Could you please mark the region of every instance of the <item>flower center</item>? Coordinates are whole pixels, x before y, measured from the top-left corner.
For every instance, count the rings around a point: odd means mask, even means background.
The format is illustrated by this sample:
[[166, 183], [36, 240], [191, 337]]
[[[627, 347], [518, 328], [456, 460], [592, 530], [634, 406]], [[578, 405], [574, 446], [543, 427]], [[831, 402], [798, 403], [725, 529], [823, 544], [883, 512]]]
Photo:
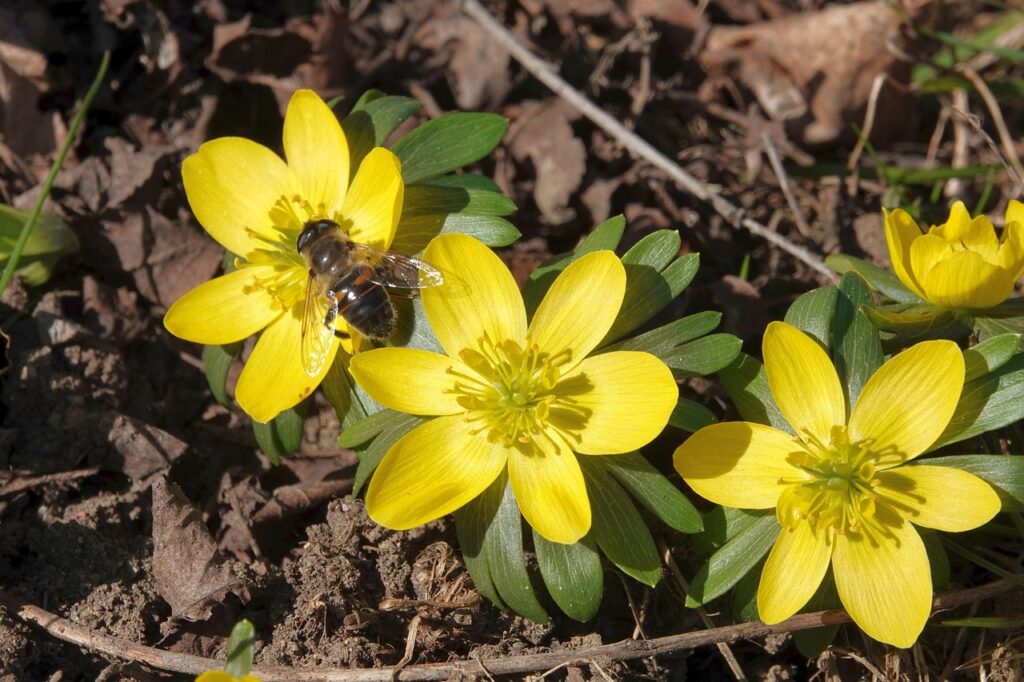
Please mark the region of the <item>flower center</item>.
[[571, 352], [567, 350], [556, 355], [541, 352], [537, 346], [529, 344], [524, 348], [509, 338], [496, 344], [485, 335], [477, 345], [477, 349], [464, 349], [458, 355], [473, 373], [449, 369], [455, 380], [450, 392], [456, 394], [458, 403], [465, 408], [467, 421], [476, 424], [472, 433], [486, 432], [490, 441], [520, 448], [524, 453], [555, 452], [564, 449], [559, 440], [579, 440], [575, 432], [585, 423], [590, 411], [573, 403], [568, 391], [564, 391], [563, 369], [571, 360]]
[[783, 526], [792, 527], [800, 523], [810, 523], [817, 531], [827, 533], [830, 538], [837, 534], [861, 534], [874, 535], [888, 532], [876, 517], [877, 507], [880, 497], [877, 490], [879, 483], [876, 474], [881, 457], [871, 449], [871, 439], [850, 442], [846, 426], [834, 426], [827, 446], [808, 432], [800, 442], [803, 449], [793, 454], [794, 462], [807, 476], [787, 487], [780, 499], [777, 510], [778, 519]]

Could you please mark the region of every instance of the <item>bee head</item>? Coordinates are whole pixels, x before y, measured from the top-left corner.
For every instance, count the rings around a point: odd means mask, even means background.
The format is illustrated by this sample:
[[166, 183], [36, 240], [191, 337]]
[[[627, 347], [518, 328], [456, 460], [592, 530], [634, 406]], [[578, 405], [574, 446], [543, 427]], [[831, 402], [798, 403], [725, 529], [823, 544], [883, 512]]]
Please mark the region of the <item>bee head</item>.
[[338, 224], [332, 220], [324, 219], [318, 219], [307, 222], [297, 238], [296, 247], [300, 253], [312, 242], [316, 240], [319, 236], [332, 230], [339, 229]]

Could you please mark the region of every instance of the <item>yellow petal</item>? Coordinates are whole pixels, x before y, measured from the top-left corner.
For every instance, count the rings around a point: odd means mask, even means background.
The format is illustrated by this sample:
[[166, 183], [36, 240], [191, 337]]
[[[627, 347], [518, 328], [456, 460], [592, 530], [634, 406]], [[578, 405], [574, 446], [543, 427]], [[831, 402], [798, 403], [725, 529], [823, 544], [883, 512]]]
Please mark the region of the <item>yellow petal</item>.
[[591, 523], [591, 511], [585, 481], [575, 454], [561, 443], [558, 452], [525, 454], [513, 448], [509, 453], [508, 463], [509, 477], [518, 505], [525, 519], [537, 532], [549, 541], [565, 544], [575, 543], [589, 531]]
[[896, 209], [892, 211], [884, 211], [885, 223], [885, 234], [893, 271], [904, 285], [917, 295], [923, 298], [923, 292], [911, 270], [910, 259], [910, 249], [912, 242], [922, 236], [920, 229], [910, 214], [902, 209]]
[[347, 228], [353, 241], [381, 248], [390, 247], [402, 209], [404, 190], [400, 161], [394, 153], [382, 147], [375, 147], [362, 161], [346, 197], [342, 211], [342, 227]]
[[926, 296], [930, 293], [925, 284], [926, 277], [932, 268], [945, 259], [952, 257], [953, 251], [948, 242], [940, 237], [929, 233], [917, 239], [910, 246], [910, 266], [915, 278]]
[[458, 403], [452, 389], [456, 379], [450, 371], [454, 370], [464, 375], [475, 375], [474, 371], [460, 363], [456, 363], [446, 356], [424, 350], [404, 348], [383, 348], [357, 354], [351, 359], [350, 368], [351, 374], [359, 384], [373, 399], [390, 408], [415, 415], [444, 415], [464, 412], [465, 408]]
[[949, 308], [987, 308], [1000, 304], [1012, 293], [1014, 282], [1009, 272], [984, 260], [979, 254], [971, 252], [958, 252], [934, 266], [922, 279], [927, 299], [937, 306]]
[[987, 260], [994, 260], [998, 245], [995, 229], [990, 220], [984, 214], [973, 218], [962, 201], [958, 201], [951, 207], [950, 216], [947, 222], [943, 225], [932, 228], [928, 233], [938, 235], [950, 243], [979, 253]]
[[198, 221], [211, 236], [228, 250], [240, 256], [245, 256], [262, 245], [248, 230], [273, 240], [279, 236], [270, 218], [271, 211], [280, 198], [296, 194], [299, 186], [294, 175], [282, 159], [270, 150], [248, 139], [227, 137], [213, 140], [200, 146], [198, 152], [186, 158], [182, 167], [182, 179], [189, 204]]
[[297, 90], [290, 99], [284, 121], [283, 136], [283, 145], [288, 165], [297, 177], [303, 198], [310, 203], [314, 215], [332, 219], [344, 202], [349, 179], [349, 151], [346, 137], [335, 115], [319, 96], [311, 90]]
[[1002, 234], [1002, 241], [997, 258], [997, 264], [1007, 272], [1014, 283], [1024, 274], [1024, 222], [1012, 221], [1008, 220]]
[[507, 453], [505, 446], [490, 443], [484, 435], [472, 436], [468, 433], [472, 427], [461, 415], [439, 417], [417, 427], [398, 440], [385, 455], [372, 478], [366, 494], [367, 512], [374, 521], [386, 527], [399, 530], [409, 529], [439, 518], [458, 509], [484, 491], [504, 469]]
[[991, 486], [977, 476], [957, 468], [942, 466], [917, 465], [899, 467], [878, 473], [879, 486], [878, 493], [897, 509], [901, 515], [916, 525], [943, 531], [958, 532], [970, 530], [985, 524], [999, 512], [1001, 505], [1000, 499]]
[[920, 634], [930, 612], [932, 593], [931, 573], [925, 548], [917, 532], [911, 524], [896, 518], [880, 519], [880, 514], [875, 517], [885, 523], [885, 533], [872, 536], [844, 534], [837, 535], [832, 560], [836, 587], [843, 605], [852, 618], [865, 633], [876, 640], [903, 648], [910, 647]]
[[849, 425], [850, 440], [854, 442], [870, 438], [870, 448], [882, 457], [881, 462], [887, 468], [917, 456], [931, 446], [947, 426], [958, 401], [963, 387], [965, 367], [961, 350], [951, 341], [938, 340], [919, 343], [891, 358], [870, 377], [853, 409]]
[[222, 670], [211, 670], [203, 673], [196, 678], [194, 682], [237, 682], [237, 678]]
[[587, 358], [577, 367], [574, 374], [566, 377], [556, 386], [555, 393], [560, 399], [551, 410], [550, 418], [555, 425], [577, 435], [580, 439], [568, 441], [577, 452], [590, 455], [619, 454], [637, 449], [648, 443], [663, 430], [678, 399], [678, 389], [670, 369], [655, 356], [642, 352], [621, 351], [606, 353]]
[[445, 279], [445, 285], [423, 290], [422, 297], [425, 311], [438, 340], [449, 356], [458, 357], [463, 348], [478, 349], [482, 338], [486, 336], [495, 344], [509, 338], [522, 346], [526, 333], [526, 315], [520, 292], [511, 273], [501, 260], [479, 240], [462, 234], [448, 234], [434, 239], [424, 252], [422, 259], [441, 270]]
[[265, 289], [252, 287], [255, 277], [268, 277], [274, 274], [274, 268], [267, 266], [248, 266], [201, 284], [177, 300], [167, 312], [164, 318], [164, 325], [173, 335], [196, 343], [211, 344], [225, 344], [243, 340], [261, 330], [282, 314], [281, 308], [273, 308], [276, 301]]
[[1005, 223], [1008, 224], [1015, 222], [1024, 225], [1024, 203], [1017, 200], [1009, 200], [1005, 215]]
[[780, 496], [789, 483], [806, 479], [806, 474], [790, 462], [790, 455], [803, 451], [794, 437], [782, 431], [761, 424], [742, 422], [725, 422], [705, 427], [696, 432], [675, 451], [673, 461], [676, 470], [694, 491], [714, 503], [737, 508], [758, 509], [775, 507]]
[[762, 572], [757, 594], [758, 614], [762, 621], [769, 624], [781, 622], [801, 609], [815, 593], [825, 575], [829, 565], [832, 549], [824, 532], [816, 533], [810, 523], [800, 523], [790, 528], [784, 526], [769, 555]]
[[585, 358], [605, 336], [618, 314], [625, 293], [626, 275], [621, 261], [610, 251], [597, 251], [585, 255], [568, 266], [556, 279], [540, 304], [531, 322], [528, 333], [529, 340], [554, 357], [567, 351], [571, 354], [569, 364], [562, 368], [567, 372]]
[[257, 342], [238, 380], [235, 397], [240, 406], [256, 422], [268, 422], [283, 411], [296, 405], [310, 395], [320, 383], [332, 364], [338, 345], [338, 338], [334, 337], [327, 359], [317, 376], [311, 378], [303, 367], [300, 348], [301, 340], [301, 303], [267, 327]]
[[765, 331], [763, 343], [764, 364], [770, 390], [783, 416], [802, 440], [808, 432], [822, 443], [830, 443], [832, 427], [846, 423], [845, 400], [837, 372], [829, 357], [817, 343], [797, 328], [782, 322], [771, 322]]

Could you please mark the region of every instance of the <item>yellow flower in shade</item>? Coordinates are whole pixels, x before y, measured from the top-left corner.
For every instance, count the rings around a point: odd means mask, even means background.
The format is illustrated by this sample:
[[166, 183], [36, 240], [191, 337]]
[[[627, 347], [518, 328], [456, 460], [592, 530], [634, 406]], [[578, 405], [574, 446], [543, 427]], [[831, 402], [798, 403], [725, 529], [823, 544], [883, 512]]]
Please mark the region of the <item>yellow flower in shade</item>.
[[260, 678], [250, 675], [244, 675], [242, 678], [236, 677], [225, 671], [221, 670], [212, 670], [203, 673], [196, 678], [194, 682], [261, 682]]
[[[620, 260], [610, 251], [591, 252], [568, 266], [556, 279], [529, 324], [521, 295], [510, 272], [495, 254], [474, 238], [453, 234], [437, 237], [425, 250], [423, 258], [446, 273], [446, 285], [422, 291], [425, 312], [446, 355], [415, 349], [383, 348], [362, 353], [352, 359], [351, 374], [372, 398], [391, 408], [416, 415], [436, 416], [399, 439], [384, 456], [369, 485], [366, 501], [369, 516], [386, 527], [406, 530], [453, 512], [479, 495], [506, 470], [519, 506], [527, 521], [547, 540], [568, 544], [581, 539], [590, 529], [591, 513], [586, 486], [577, 455], [610, 455], [630, 452], [648, 443], [664, 428], [679, 393], [670, 369], [652, 354], [626, 351], [608, 352], [588, 357], [610, 329], [624, 298], [626, 275]], [[452, 282], [459, 275], [472, 282]]]
[[[311, 377], [303, 368], [300, 345], [307, 268], [295, 245], [303, 224], [316, 217], [334, 220], [357, 242], [386, 249], [392, 242], [402, 206], [404, 188], [398, 157], [384, 148], [374, 148], [363, 160], [351, 179], [348, 147], [343, 129], [326, 104], [313, 91], [299, 90], [291, 97], [284, 121], [283, 144], [286, 162], [268, 148], [243, 138], [219, 138], [206, 143], [184, 161], [182, 172], [187, 199], [198, 221], [213, 238], [238, 257], [234, 271], [196, 287], [173, 304], [163, 320], [168, 331], [181, 338], [202, 344], [228, 344], [263, 331], [239, 378], [234, 398], [255, 421], [265, 422], [309, 396], [329, 369], [340, 344], [350, 353], [354, 330], [344, 341], [334, 338], [321, 372]], [[339, 319], [339, 331], [346, 331], [346, 323]]]
[[916, 295], [938, 307], [957, 309], [986, 309], [1002, 303], [1013, 291], [1016, 282], [1024, 272], [1024, 203], [1010, 200], [1001, 238], [997, 236], [994, 226], [984, 214], [972, 219], [963, 203], [958, 201], [952, 206], [947, 223], [931, 227], [925, 234], [909, 214], [901, 208], [885, 212], [885, 233], [894, 272], [905, 286]]
[[802, 332], [786, 323], [772, 322], [764, 334], [763, 351], [768, 384], [780, 411], [797, 435], [756, 423], [730, 422], [703, 427], [674, 452], [675, 468], [694, 491], [715, 503], [735, 508], [774, 509], [782, 529], [762, 571], [757, 597], [760, 618], [767, 623], [777, 623], [798, 612], [816, 592], [830, 565], [841, 602], [855, 622], [872, 638], [901, 647], [912, 646], [931, 612], [932, 584], [926, 549], [914, 525], [945, 531], [964, 531], [983, 525], [999, 511], [1000, 501], [991, 487], [976, 476], [952, 467], [905, 464], [928, 449], [945, 429], [958, 402], [964, 380], [964, 361], [959, 348], [950, 341], [924, 341], [894, 356], [871, 376], [849, 416], [838, 374], [822, 347]]

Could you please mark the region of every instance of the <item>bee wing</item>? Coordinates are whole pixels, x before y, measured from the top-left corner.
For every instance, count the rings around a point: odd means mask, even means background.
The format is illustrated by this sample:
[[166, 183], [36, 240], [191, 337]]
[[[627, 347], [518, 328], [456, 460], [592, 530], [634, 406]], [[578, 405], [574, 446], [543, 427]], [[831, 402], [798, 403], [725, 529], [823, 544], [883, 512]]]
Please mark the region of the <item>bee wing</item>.
[[318, 376], [328, 359], [333, 340], [337, 310], [333, 311], [330, 325], [326, 321], [332, 308], [331, 301], [327, 295], [327, 291], [320, 278], [311, 275], [307, 282], [301, 329], [301, 341], [300, 350], [303, 367], [309, 376]]
[[440, 271], [422, 260], [363, 244], [351, 243], [350, 253], [353, 260], [366, 263], [373, 269], [373, 275], [368, 279], [383, 286], [392, 288], [417, 289], [444, 285], [444, 277]]

